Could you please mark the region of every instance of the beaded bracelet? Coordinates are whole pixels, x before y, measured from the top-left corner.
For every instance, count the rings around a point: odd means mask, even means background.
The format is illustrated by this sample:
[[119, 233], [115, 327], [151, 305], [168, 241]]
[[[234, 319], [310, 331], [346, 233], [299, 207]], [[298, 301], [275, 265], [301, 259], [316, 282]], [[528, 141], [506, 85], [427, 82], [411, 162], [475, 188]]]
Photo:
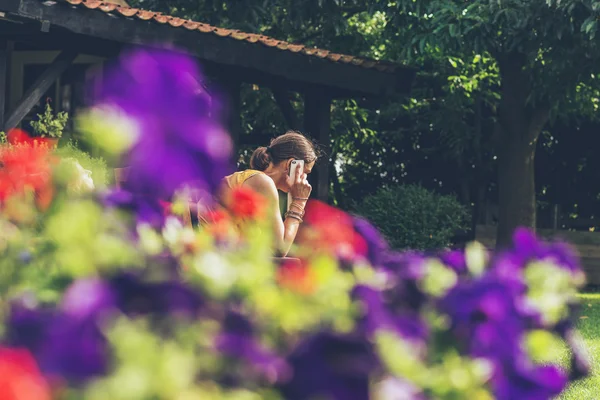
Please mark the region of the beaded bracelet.
[[285, 218], [292, 218], [298, 220], [301, 224], [303, 221], [302, 216], [298, 213], [291, 211], [289, 211], [285, 213]]
[[292, 202], [290, 206], [290, 207], [294, 207], [300, 211], [302, 218], [305, 214], [305, 211], [303, 207], [296, 203]]
[[292, 210], [288, 210], [290, 211], [287, 211], [286, 215], [296, 216], [300, 217], [304, 216], [300, 213]]
[[297, 197], [293, 197], [293, 200], [307, 201], [310, 199], [308, 198], [303, 198]]

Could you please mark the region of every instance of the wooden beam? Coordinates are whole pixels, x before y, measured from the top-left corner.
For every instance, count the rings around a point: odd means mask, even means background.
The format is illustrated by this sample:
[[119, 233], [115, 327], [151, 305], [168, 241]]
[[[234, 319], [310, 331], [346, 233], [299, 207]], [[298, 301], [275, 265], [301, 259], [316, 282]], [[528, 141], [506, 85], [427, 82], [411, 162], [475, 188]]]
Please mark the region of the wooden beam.
[[99, 9], [91, 10], [80, 6], [74, 7], [64, 2], [51, 3], [38, 0], [22, 0], [18, 16], [38, 20], [45, 20], [51, 22], [52, 30], [62, 28], [73, 33], [124, 43], [138, 45], [146, 45], [150, 43], [168, 43], [184, 49], [202, 60], [228, 66], [266, 73], [270, 76], [298, 82], [308, 85], [324, 86], [336, 90], [341, 90], [359, 95], [385, 95], [408, 91], [415, 73], [415, 69], [398, 66], [395, 72], [380, 71], [376, 68], [368, 68], [348, 63], [303, 54], [281, 49], [260, 43], [251, 43], [245, 40], [238, 40], [231, 37], [222, 37], [213, 33], [205, 33], [195, 30], [122, 17], [117, 13], [106, 13]]
[[[306, 133], [318, 141], [319, 144], [328, 150], [330, 146], [331, 101], [331, 100], [323, 90], [314, 90], [306, 93], [304, 102], [305, 106], [304, 117], [304, 129]], [[313, 169], [315, 171], [310, 175], [315, 175], [312, 180], [316, 182], [316, 197], [322, 201], [328, 201], [329, 195], [329, 157], [327, 153], [321, 160], [319, 160]]]
[[6, 39], [0, 37], [0, 127], [4, 126], [7, 98], [9, 92], [7, 74], [9, 64], [9, 60], [10, 44]]
[[36, 80], [23, 96], [4, 124], [4, 130], [7, 131], [17, 126], [21, 121], [25, 117], [51, 86], [72, 63], [77, 56], [77, 52], [65, 51], [60, 53], [48, 67]]
[[288, 92], [280, 88], [271, 88], [274, 98], [280, 109], [286, 121], [288, 129], [297, 130], [301, 128], [298, 117], [290, 99]]

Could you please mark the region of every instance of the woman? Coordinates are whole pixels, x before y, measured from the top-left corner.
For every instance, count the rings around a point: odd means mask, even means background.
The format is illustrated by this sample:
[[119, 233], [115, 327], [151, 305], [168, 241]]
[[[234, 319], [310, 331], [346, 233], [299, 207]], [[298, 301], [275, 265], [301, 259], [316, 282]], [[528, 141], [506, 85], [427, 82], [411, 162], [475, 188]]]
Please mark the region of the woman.
[[[312, 142], [300, 133], [293, 131], [288, 132], [272, 140], [268, 147], [258, 147], [251, 156], [250, 164], [251, 168], [225, 177], [226, 190], [241, 186], [247, 186], [263, 196], [269, 203], [268, 212], [273, 221], [273, 227], [279, 256], [286, 256], [295, 238], [304, 213], [305, 206], [311, 193], [312, 188], [307, 179], [307, 175], [311, 172], [318, 157], [317, 150]], [[278, 190], [291, 194], [293, 201], [283, 220], [280, 211]], [[289, 177], [290, 163], [295, 159], [304, 161], [304, 168], [297, 168], [295, 176]]]

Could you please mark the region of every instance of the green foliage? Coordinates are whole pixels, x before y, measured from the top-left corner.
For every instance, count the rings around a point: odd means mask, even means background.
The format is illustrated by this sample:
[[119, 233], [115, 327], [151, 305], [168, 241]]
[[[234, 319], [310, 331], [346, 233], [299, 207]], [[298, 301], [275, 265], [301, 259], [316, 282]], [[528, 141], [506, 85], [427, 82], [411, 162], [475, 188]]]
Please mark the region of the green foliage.
[[62, 158], [65, 159], [71, 158], [77, 160], [82, 167], [86, 170], [91, 171], [91, 176], [94, 182], [95, 188], [103, 188], [107, 186], [108, 182], [108, 168], [106, 162], [103, 158], [94, 157], [77, 147], [76, 143], [69, 141], [66, 145], [59, 147], [56, 151], [57, 155]]
[[390, 242], [391, 246], [397, 249], [430, 250], [444, 248], [450, 245], [452, 237], [460, 231], [468, 229], [468, 212], [454, 197], [437, 194], [422, 187], [414, 185], [402, 185], [391, 188], [382, 188], [376, 193], [365, 198], [355, 206], [356, 213], [368, 219], [378, 227]]
[[[594, 40], [594, 33], [597, 26], [596, 11], [591, 1], [558, 1], [534, 2], [523, 0], [496, 1], [482, 0], [466, 2], [451, 0], [429, 1], [417, 1], [407, 0], [386, 4], [383, 8], [399, 22], [409, 23], [413, 33], [409, 46], [405, 47], [403, 55], [407, 59], [414, 59], [417, 54], [431, 53], [433, 49], [448, 57], [458, 57], [465, 60], [476, 54], [488, 53], [508, 72], [513, 65], [519, 65], [524, 75], [521, 82], [525, 96], [522, 100], [532, 107], [539, 105], [551, 107], [557, 114], [564, 111], [578, 84], [585, 82], [591, 85], [598, 85], [592, 74], [598, 71], [599, 48]], [[511, 80], [515, 78], [506, 73], [503, 78]]]
[[31, 121], [30, 124], [33, 129], [35, 134], [40, 137], [61, 138], [68, 120], [68, 113], [64, 112], [59, 112], [55, 116], [49, 102], [46, 105], [44, 114], [37, 114], [38, 120]]

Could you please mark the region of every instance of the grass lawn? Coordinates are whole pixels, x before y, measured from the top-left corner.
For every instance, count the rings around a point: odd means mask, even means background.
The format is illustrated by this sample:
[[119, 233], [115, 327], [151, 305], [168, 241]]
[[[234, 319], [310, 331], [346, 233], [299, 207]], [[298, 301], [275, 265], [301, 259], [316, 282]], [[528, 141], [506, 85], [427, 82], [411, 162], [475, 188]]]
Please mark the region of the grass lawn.
[[[589, 378], [574, 383], [558, 398], [561, 400], [591, 400], [600, 399], [600, 293], [580, 294], [583, 308], [578, 324], [578, 328], [584, 339], [591, 358], [593, 367], [592, 374]], [[568, 354], [565, 354], [565, 364], [568, 359]]]

